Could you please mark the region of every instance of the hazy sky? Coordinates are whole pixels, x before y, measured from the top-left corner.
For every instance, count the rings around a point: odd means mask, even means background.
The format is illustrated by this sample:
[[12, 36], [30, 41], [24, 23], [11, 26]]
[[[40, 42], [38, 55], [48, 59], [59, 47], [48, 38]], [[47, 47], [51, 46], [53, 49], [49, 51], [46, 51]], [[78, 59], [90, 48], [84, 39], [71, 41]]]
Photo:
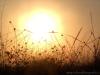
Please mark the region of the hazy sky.
[[62, 25], [64, 33], [67, 33], [73, 35], [77, 33], [81, 26], [82, 28], [83, 26], [83, 31], [81, 32], [86, 33], [82, 36], [85, 36], [87, 32], [91, 29], [90, 20], [89, 12], [91, 11], [93, 19], [94, 28], [95, 28], [96, 35], [100, 35], [100, 0], [0, 0], [0, 12], [1, 14], [1, 10], [3, 6], [3, 3], [5, 3], [5, 7], [3, 15], [3, 20], [4, 28], [6, 25], [6, 29], [8, 24], [9, 24], [8, 21], [11, 20], [17, 25], [18, 24], [18, 20], [19, 16], [20, 16], [27, 13], [28, 14], [33, 11], [35, 10], [33, 9], [40, 8], [49, 9], [54, 11], [55, 12], [60, 14], [62, 21]]

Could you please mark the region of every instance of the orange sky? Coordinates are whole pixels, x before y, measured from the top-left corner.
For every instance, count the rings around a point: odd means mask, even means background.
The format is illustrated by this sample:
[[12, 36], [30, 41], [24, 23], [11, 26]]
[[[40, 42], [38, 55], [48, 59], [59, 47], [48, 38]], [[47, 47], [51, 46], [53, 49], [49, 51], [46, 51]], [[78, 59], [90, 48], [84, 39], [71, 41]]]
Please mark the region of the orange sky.
[[93, 22], [95, 30], [95, 32], [97, 36], [100, 35], [100, 29], [99, 31], [100, 25], [100, 14], [99, 16], [100, 10], [100, 1], [98, 0], [0, 0], [0, 14], [3, 6], [3, 3], [5, 3], [5, 6], [3, 14], [3, 28], [6, 28], [3, 30], [5, 30], [10, 27], [9, 22], [8, 24], [9, 20], [14, 21], [12, 22], [16, 25], [14, 26], [18, 26], [19, 17], [23, 15], [24, 14], [30, 14], [33, 10], [38, 8], [39, 9], [43, 8], [44, 9], [51, 10], [55, 12], [60, 15], [62, 23], [62, 25], [61, 23], [62, 29], [63, 31], [60, 33], [65, 33], [73, 35], [76, 35], [78, 31], [81, 27], [83, 27], [82, 34], [83, 32], [82, 37], [85, 37], [87, 33], [88, 33], [90, 29], [91, 30], [90, 20], [89, 11], [91, 11], [93, 15]]

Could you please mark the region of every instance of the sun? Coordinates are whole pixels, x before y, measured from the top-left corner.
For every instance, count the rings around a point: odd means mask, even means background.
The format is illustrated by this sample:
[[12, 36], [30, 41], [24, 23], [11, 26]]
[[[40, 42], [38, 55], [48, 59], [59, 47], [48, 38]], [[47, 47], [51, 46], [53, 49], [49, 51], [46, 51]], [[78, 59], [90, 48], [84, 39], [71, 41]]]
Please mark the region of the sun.
[[26, 23], [26, 25], [27, 29], [28, 29], [33, 32], [36, 33], [42, 33], [50, 31], [52, 29], [54, 29], [55, 23], [55, 22], [52, 17], [45, 13], [44, 13], [40, 12], [42, 13], [37, 13], [32, 16]]
[[24, 17], [23, 15], [21, 19], [20, 17], [20, 24], [23, 25], [25, 25], [20, 27], [20, 28], [24, 28], [26, 31], [30, 32], [31, 35], [30, 36], [33, 42], [34, 40], [35, 42], [38, 41], [46, 40], [50, 41], [51, 39], [50, 33], [48, 33], [54, 31], [58, 31], [62, 28], [60, 27], [61, 21], [58, 15], [56, 15], [58, 14], [50, 11], [39, 10], [37, 11], [30, 13], [32, 14], [28, 14], [26, 15], [25, 13]]
[[55, 24], [56, 24], [54, 20], [53, 21], [53, 17], [50, 16], [46, 13], [41, 12], [34, 14], [26, 23], [26, 29], [32, 32], [32, 37], [34, 40], [39, 41], [43, 39], [48, 39], [49, 37], [48, 36], [50, 31], [55, 30]]
[[57, 23], [55, 17], [50, 15], [50, 14], [43, 12], [38, 12], [36, 13], [35, 13], [30, 17], [29, 18], [26, 22], [26, 27], [25, 25], [26, 28], [24, 29], [26, 29], [31, 32], [32, 32], [32, 36], [31, 34], [33, 40], [38, 41], [42, 40], [43, 39], [47, 39], [48, 41], [50, 37], [49, 34], [50, 36], [49, 32], [53, 31], [51, 30], [56, 30], [56, 25]]

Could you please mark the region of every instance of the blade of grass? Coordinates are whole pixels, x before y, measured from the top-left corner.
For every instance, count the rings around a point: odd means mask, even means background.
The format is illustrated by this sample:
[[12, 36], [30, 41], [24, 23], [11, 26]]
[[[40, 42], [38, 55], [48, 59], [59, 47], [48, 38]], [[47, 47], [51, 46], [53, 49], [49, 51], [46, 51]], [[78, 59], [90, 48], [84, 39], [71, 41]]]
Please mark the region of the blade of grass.
[[82, 28], [81, 26], [80, 30], [79, 30], [77, 35], [75, 39], [74, 40], [73, 45], [72, 43], [71, 50], [73, 48], [74, 44], [75, 44], [77, 39], [80, 34], [81, 30], [82, 32]]

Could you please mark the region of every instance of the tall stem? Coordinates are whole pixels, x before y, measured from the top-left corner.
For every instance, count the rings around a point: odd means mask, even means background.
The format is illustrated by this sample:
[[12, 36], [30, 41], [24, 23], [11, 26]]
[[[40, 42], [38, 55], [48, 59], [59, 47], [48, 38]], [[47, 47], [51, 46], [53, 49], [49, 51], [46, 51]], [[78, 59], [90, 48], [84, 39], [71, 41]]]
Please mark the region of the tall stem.
[[2, 31], [3, 33], [3, 18], [4, 14], [5, 2], [7, 0], [4, 0], [3, 5], [1, 10], [1, 14], [0, 17], [1, 15], [0, 20], [1, 18], [0, 27], [0, 47], [2, 58], [2, 65], [3, 69], [5, 64], [4, 63], [4, 48], [3, 39], [2, 35], [3, 35]]

